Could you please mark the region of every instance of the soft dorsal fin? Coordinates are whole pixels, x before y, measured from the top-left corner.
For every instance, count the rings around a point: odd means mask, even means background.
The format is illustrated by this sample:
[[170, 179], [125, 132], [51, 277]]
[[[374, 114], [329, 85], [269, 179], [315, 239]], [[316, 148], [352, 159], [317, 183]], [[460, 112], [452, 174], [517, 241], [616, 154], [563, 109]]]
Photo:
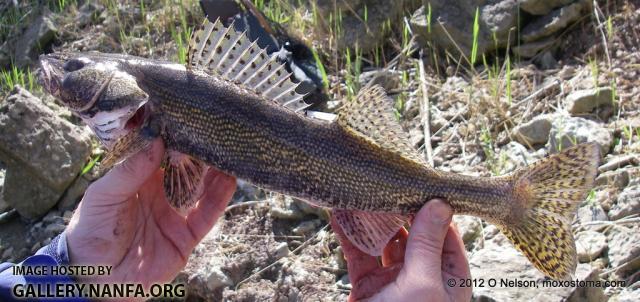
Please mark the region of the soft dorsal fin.
[[296, 112], [300, 112], [309, 106], [303, 100], [304, 95], [295, 91], [299, 84], [291, 82], [291, 73], [286, 70], [284, 64], [277, 61], [276, 57], [269, 56], [266, 51], [258, 46], [255, 41], [251, 42], [244, 32], [237, 32], [232, 24], [228, 27], [224, 26], [218, 18], [213, 24], [206, 19], [200, 29], [194, 32], [190, 42], [188, 54], [188, 68], [199, 68], [212, 75], [219, 76], [229, 81], [240, 84], [262, 96], [266, 99], [274, 101]]
[[406, 218], [400, 214], [388, 213], [381, 213], [361, 211], [355, 211], [339, 209], [332, 209], [332, 213], [338, 223], [346, 236], [357, 248], [366, 253], [373, 256], [378, 256], [382, 255], [383, 249], [387, 244], [406, 222]]
[[402, 156], [422, 164], [426, 164], [425, 159], [419, 155], [415, 149], [411, 146], [409, 136], [402, 128], [396, 119], [393, 110], [393, 101], [386, 94], [385, 90], [381, 87], [377, 85], [372, 86], [361, 89], [356, 98], [342, 107], [337, 120], [338, 125], [386, 149], [393, 151]]

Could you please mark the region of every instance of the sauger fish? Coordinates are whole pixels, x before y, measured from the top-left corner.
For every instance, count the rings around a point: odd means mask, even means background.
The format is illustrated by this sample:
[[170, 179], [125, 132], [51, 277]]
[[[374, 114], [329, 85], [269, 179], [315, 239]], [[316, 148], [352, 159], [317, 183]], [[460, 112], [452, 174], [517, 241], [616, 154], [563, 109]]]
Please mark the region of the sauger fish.
[[126, 55], [97, 53], [54, 53], [42, 56], [40, 78], [44, 88], [84, 120], [93, 130], [109, 152], [102, 165], [110, 166], [146, 147], [155, 137], [161, 137], [167, 147], [164, 184], [166, 195], [175, 208], [188, 209], [203, 191], [203, 176], [210, 166], [269, 190], [297, 197], [316, 205], [329, 208], [346, 235], [359, 249], [372, 255], [381, 255], [384, 246], [415, 212], [433, 197], [445, 198], [457, 214], [474, 215], [496, 225], [527, 258], [545, 275], [558, 279], [570, 278], [576, 268], [576, 253], [571, 224], [576, 208], [593, 185], [600, 156], [598, 147], [592, 143], [581, 144], [564, 150], [508, 175], [496, 177], [475, 177], [437, 171], [412, 149], [407, 136], [395, 119], [392, 109], [392, 101], [379, 86], [364, 87], [354, 99], [343, 106], [334, 122], [319, 121], [305, 116], [307, 105], [283, 65], [240, 32], [221, 23], [206, 21], [191, 39], [187, 66]]

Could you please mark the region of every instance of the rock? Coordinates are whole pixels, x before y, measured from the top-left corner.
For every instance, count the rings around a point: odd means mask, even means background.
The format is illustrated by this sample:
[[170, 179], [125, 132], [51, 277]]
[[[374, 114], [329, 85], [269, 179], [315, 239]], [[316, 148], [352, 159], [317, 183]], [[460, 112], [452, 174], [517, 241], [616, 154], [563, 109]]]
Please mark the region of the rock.
[[608, 216], [602, 208], [597, 202], [592, 204], [583, 206], [578, 209], [577, 213], [577, 217], [580, 223], [583, 224], [594, 221], [608, 221]]
[[613, 106], [613, 90], [609, 87], [600, 87], [593, 89], [588, 89], [575, 91], [571, 93], [566, 97], [565, 102], [567, 110], [573, 115], [586, 113], [590, 113], [594, 109], [600, 106], [605, 105]]
[[305, 215], [298, 207], [291, 197], [287, 196], [283, 196], [282, 203], [276, 203], [271, 207], [270, 212], [272, 217], [280, 219], [294, 220], [298, 220], [302, 219]]
[[223, 272], [221, 271], [219, 267], [213, 267], [210, 273], [207, 278], [207, 281], [206, 285], [209, 290], [214, 291], [222, 287], [224, 287], [229, 286], [233, 284], [231, 279]]
[[576, 234], [576, 246], [578, 258], [579, 262], [590, 262], [594, 260], [600, 256], [607, 246], [606, 236], [601, 233], [593, 231], [586, 231]]
[[338, 281], [336, 284], [336, 285], [339, 289], [350, 290], [352, 289], [352, 286], [350, 282], [349, 276], [348, 274], [344, 274]]
[[533, 63], [537, 66], [542, 70], [555, 69], [558, 67], [558, 63], [551, 51], [545, 51], [539, 55], [535, 57], [534, 56]]
[[[602, 287], [592, 286], [579, 286], [572, 289], [565, 301], [568, 302], [605, 302], [609, 299], [605, 295]], [[576, 270], [576, 279], [590, 281], [601, 281], [600, 275], [601, 270], [588, 264], [579, 264]]]
[[613, 296], [611, 300], [608, 301], [613, 302], [635, 302], [640, 301], [640, 288], [637, 288], [633, 289], [629, 287], [628, 288], [624, 288], [620, 293], [620, 294], [614, 297]]
[[289, 252], [288, 244], [285, 242], [281, 242], [276, 248], [273, 254], [274, 258], [277, 259], [279, 259], [288, 256], [290, 251]]
[[606, 185], [615, 187], [621, 189], [627, 186], [629, 182], [629, 174], [627, 169], [618, 169], [620, 170], [609, 171], [602, 173], [598, 175], [595, 182], [596, 186], [604, 186]]
[[55, 222], [60, 222], [62, 221], [60, 215], [59, 217], [59, 213], [55, 211], [52, 211], [48, 213], [42, 219], [43, 222], [49, 224]]
[[555, 8], [566, 5], [574, 1], [575, 0], [519, 0], [520, 8], [524, 11], [531, 14], [536, 15], [545, 15], [551, 11]]
[[36, 242], [32, 247], [30, 251], [33, 254], [35, 254], [42, 246], [40, 242]]
[[501, 159], [499, 159], [500, 165], [500, 174], [502, 175], [511, 172], [520, 167], [526, 166], [534, 162], [535, 160], [534, 156], [528, 151], [526, 147], [516, 142], [511, 142], [506, 145], [501, 147], [500, 154]]
[[[606, 235], [608, 243], [608, 257], [612, 267], [617, 267], [628, 262], [637, 257], [640, 256], [640, 226], [629, 227], [618, 225], [612, 225], [611, 228], [607, 231]], [[639, 266], [629, 269], [640, 269], [640, 263], [636, 262]]]
[[295, 204], [303, 213], [308, 214], [314, 215], [326, 221], [328, 221], [330, 217], [329, 216], [329, 211], [325, 208], [313, 205], [304, 201], [296, 199], [293, 199], [295, 203]]
[[456, 215], [452, 218], [457, 227], [465, 245], [473, 243], [478, 237], [482, 235], [482, 223], [481, 219], [472, 216], [464, 215]]
[[436, 45], [445, 49], [456, 56], [460, 55], [460, 50], [470, 59], [473, 43], [473, 25], [477, 6], [479, 12], [479, 32], [477, 42], [477, 58], [482, 58], [482, 55], [495, 49], [504, 47], [515, 42], [514, 29], [518, 19], [518, 4], [516, 0], [496, 0], [482, 1], [478, 8], [475, 1], [473, 5], [467, 1], [434, 0], [429, 2], [431, 9], [431, 24], [428, 24], [427, 16], [428, 14], [424, 6], [414, 12], [410, 22], [414, 33], [422, 46], [427, 46], [429, 41]]
[[102, 15], [99, 13], [104, 10], [104, 6], [98, 3], [91, 2], [87, 2], [82, 5], [79, 9], [75, 19], [76, 23], [78, 27], [83, 27], [89, 24], [95, 23], [100, 21]]
[[10, 207], [15, 208], [21, 216], [31, 219], [37, 218], [44, 214], [55, 205], [62, 192], [51, 188], [48, 183], [30, 173], [26, 169], [20, 168], [13, 168], [11, 166], [6, 175], [5, 187], [2, 193], [4, 199]]
[[54, 237], [56, 236], [65, 230], [66, 226], [66, 225], [62, 223], [56, 222], [57, 223], [53, 223], [46, 226], [45, 231], [46, 235], [50, 237]]
[[7, 259], [11, 257], [13, 253], [13, 247], [8, 247], [7, 250], [6, 248], [2, 254], [2, 259]]
[[[419, 1], [415, 0], [400, 0], [396, 1], [374, 0], [350, 0], [344, 1], [344, 5], [337, 5], [337, 1], [318, 1], [331, 3], [326, 5], [317, 4], [320, 19], [324, 20], [335, 19], [338, 13], [341, 17], [341, 29], [334, 35], [337, 40], [336, 46], [339, 52], [341, 52], [348, 48], [355, 48], [356, 46], [365, 53], [373, 50], [384, 41], [384, 38], [391, 32], [385, 29], [385, 23], [398, 24], [401, 20], [402, 14], [405, 9], [412, 11], [416, 9]], [[333, 22], [320, 22], [327, 25], [318, 27], [327, 37], [331, 30], [336, 31], [330, 26], [334, 26]], [[365, 14], [365, 6], [367, 22], [363, 22]]]
[[617, 201], [611, 208], [608, 213], [611, 220], [615, 220], [620, 219], [627, 216], [635, 214], [640, 214], [640, 185], [636, 185], [634, 186], [630, 186], [624, 189], [618, 196]]
[[[487, 242], [486, 247], [477, 251], [469, 258], [471, 274], [474, 280], [483, 280], [483, 286], [475, 286], [473, 292], [473, 297], [472, 301], [560, 301], [568, 296], [573, 288], [561, 287], [554, 287], [553, 291], [542, 291], [536, 286], [544, 277], [525, 257], [508, 243], [504, 240]], [[527, 282], [518, 286], [510, 286], [507, 284], [502, 284], [501, 281], [515, 282], [516, 281]], [[580, 265], [579, 270], [584, 268]], [[499, 237], [505, 238], [501, 234]], [[490, 284], [490, 282], [495, 282], [495, 284]], [[541, 283], [538, 287], [542, 288]]]
[[15, 64], [18, 67], [25, 67], [37, 59], [37, 55], [53, 40], [56, 34], [57, 30], [53, 24], [48, 14], [43, 14], [35, 19], [21, 37], [16, 41], [14, 54]]
[[522, 40], [526, 43], [538, 40], [541, 38], [549, 36], [558, 31], [567, 27], [571, 23], [578, 20], [582, 15], [582, 11], [585, 6], [585, 1], [579, 1], [570, 5], [553, 10], [552, 12], [532, 22], [524, 27], [521, 34]]
[[368, 85], [379, 85], [383, 87], [385, 91], [389, 91], [398, 87], [400, 83], [400, 74], [391, 70], [385, 69], [375, 69], [377, 70], [366, 71], [361, 73], [358, 80], [362, 88]]
[[612, 134], [606, 128], [595, 122], [579, 117], [564, 117], [553, 120], [551, 130], [549, 136], [549, 141], [547, 145], [550, 153], [557, 153], [560, 149], [565, 149], [576, 144], [587, 142], [595, 142], [600, 148], [601, 156], [607, 154], [613, 141]]
[[609, 156], [605, 157], [606, 163], [602, 165], [597, 169], [601, 173], [612, 170], [618, 169], [627, 165], [640, 165], [640, 159], [636, 155], [630, 154], [632, 155], [617, 155]]
[[529, 145], [542, 144], [548, 141], [552, 123], [558, 116], [554, 114], [544, 114], [538, 116], [527, 122], [516, 126], [512, 131], [512, 137], [517, 141], [524, 145]]
[[313, 220], [301, 222], [298, 226], [293, 229], [292, 230], [293, 233], [297, 235], [304, 235], [314, 230], [318, 227], [322, 225], [322, 221], [319, 219], [313, 219]]
[[68, 188], [60, 200], [57, 205], [58, 210], [62, 211], [71, 210], [75, 209], [76, 205], [84, 194], [89, 185], [89, 181], [84, 177], [78, 177]]
[[56, 203], [64, 191], [76, 177], [84, 165], [91, 151], [90, 135], [83, 127], [79, 127], [59, 117], [38, 99], [17, 85], [12, 94], [6, 98], [0, 107], [0, 161], [7, 163], [7, 173], [6, 182], [13, 185], [4, 190], [4, 200], [10, 205], [17, 209], [22, 216], [29, 218], [34, 218], [43, 214]]
[[531, 58], [540, 52], [552, 48], [556, 44], [556, 40], [552, 38], [548, 38], [546, 39], [532, 42], [514, 46], [511, 48], [513, 53], [523, 58]]

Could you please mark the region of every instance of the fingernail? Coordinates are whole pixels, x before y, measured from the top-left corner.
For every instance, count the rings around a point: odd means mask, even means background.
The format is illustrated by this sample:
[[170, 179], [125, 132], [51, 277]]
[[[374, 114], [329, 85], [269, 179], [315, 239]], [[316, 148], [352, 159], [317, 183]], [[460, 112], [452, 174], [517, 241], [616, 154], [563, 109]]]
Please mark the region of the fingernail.
[[432, 223], [439, 224], [448, 224], [450, 221], [452, 215], [452, 211], [450, 207], [442, 201], [436, 200], [437, 201], [432, 201], [430, 207], [429, 211], [430, 215], [429, 216]]

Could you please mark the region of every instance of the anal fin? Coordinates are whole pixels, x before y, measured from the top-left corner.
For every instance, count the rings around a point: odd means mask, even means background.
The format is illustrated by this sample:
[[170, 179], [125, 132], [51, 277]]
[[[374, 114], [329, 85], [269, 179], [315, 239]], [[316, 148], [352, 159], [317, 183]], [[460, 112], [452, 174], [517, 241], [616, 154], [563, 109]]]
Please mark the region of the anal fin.
[[333, 209], [332, 213], [348, 239], [359, 249], [364, 252], [373, 256], [378, 256], [382, 255], [383, 249], [387, 244], [406, 222], [406, 218], [400, 214], [386, 213], [379, 213], [337, 209]]
[[170, 204], [176, 209], [181, 211], [193, 207], [203, 193], [204, 189], [204, 177], [209, 168], [207, 164], [202, 161], [182, 153], [176, 151], [168, 150], [165, 161], [164, 186], [165, 194]]

